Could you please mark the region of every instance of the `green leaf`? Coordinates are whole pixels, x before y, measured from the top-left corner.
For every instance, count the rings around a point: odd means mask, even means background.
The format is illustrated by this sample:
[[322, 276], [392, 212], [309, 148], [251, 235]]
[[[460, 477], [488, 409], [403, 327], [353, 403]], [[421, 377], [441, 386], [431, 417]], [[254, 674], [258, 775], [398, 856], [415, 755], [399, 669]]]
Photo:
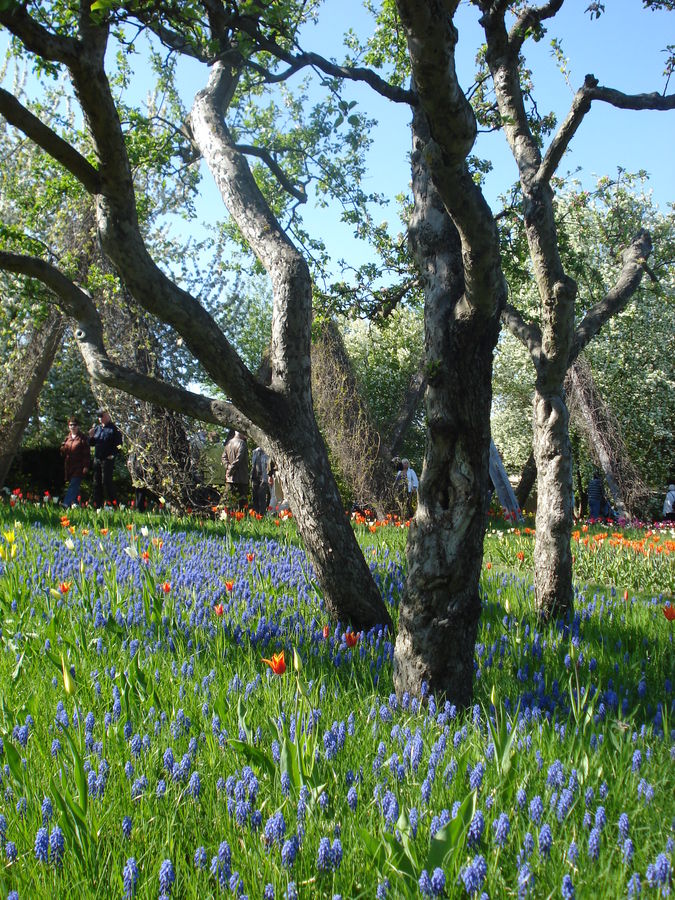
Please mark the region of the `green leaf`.
[[253, 732], [246, 720], [246, 715], [243, 709], [242, 699], [240, 696], [237, 706], [238, 722], [239, 726], [245, 733], [247, 741], [252, 744], [253, 738]]
[[88, 785], [81, 755], [69, 730], [65, 729], [63, 733], [70, 747], [72, 758], [73, 758], [75, 779], [78, 790], [79, 800], [83, 815], [86, 815], [88, 800]]
[[385, 850], [382, 842], [375, 837], [372, 833], [362, 828], [358, 828], [357, 832], [368, 855], [372, 858], [376, 865], [377, 869], [381, 872], [385, 858]]
[[24, 780], [24, 773], [20, 755], [11, 742], [5, 739], [4, 746], [8, 765], [13, 776], [19, 783], [23, 784]]
[[413, 861], [405, 851], [404, 847], [397, 840], [392, 834], [384, 833], [382, 836], [384, 843], [384, 848], [387, 855], [387, 864], [399, 874], [416, 882], [416, 869]]
[[425, 868], [429, 871], [433, 871], [437, 867], [444, 867], [446, 859], [463, 847], [465, 833], [475, 812], [477, 801], [477, 791], [469, 793], [462, 803], [455, 818], [449, 823], [438, 831], [431, 840]]
[[12, 674], [12, 683], [16, 683], [20, 676], [26, 652], [24, 649], [16, 665]]
[[296, 789], [300, 788], [304, 782], [298, 762], [298, 758], [296, 745], [285, 736], [281, 746], [280, 769], [282, 774], [286, 773], [290, 776], [291, 783]]
[[257, 747], [238, 739], [230, 739], [227, 743], [234, 751], [241, 754], [260, 769], [268, 773], [273, 778], [276, 772], [276, 768], [273, 760]]

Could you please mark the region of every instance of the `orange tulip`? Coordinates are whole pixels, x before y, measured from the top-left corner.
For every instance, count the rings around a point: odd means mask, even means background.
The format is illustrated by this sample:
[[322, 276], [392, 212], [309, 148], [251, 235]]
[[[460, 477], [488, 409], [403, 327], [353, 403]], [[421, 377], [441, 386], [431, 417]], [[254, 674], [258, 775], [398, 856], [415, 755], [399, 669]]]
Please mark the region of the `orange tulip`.
[[328, 625], [323, 626], [323, 637], [324, 639], [328, 639], [330, 633], [330, 629]]
[[222, 617], [224, 612], [224, 608], [222, 603], [217, 603], [219, 604], [214, 605], [214, 612], [216, 616], [221, 617]]
[[100, 534], [104, 536], [108, 534], [109, 532], [110, 531], [106, 528], [101, 528], [100, 530]]
[[675, 620], [675, 607], [671, 604], [663, 607], [663, 613], [667, 620], [671, 622]]
[[628, 590], [625, 590], [623, 597], [624, 601], [627, 602], [628, 600], [629, 594]]
[[254, 554], [252, 553], [248, 553], [247, 552], [246, 557], [248, 563], [252, 563], [254, 559]]
[[524, 561], [524, 552], [520, 551], [515, 555], [520, 562]]
[[71, 587], [71, 582], [70, 582], [65, 581], [60, 583], [59, 588], [60, 592], [64, 595], [68, 593]]
[[168, 594], [171, 590], [171, 583], [167, 581], [162, 584], [162, 591], [166, 594]]
[[142, 561], [149, 564], [150, 556], [148, 551], [143, 551], [141, 555]]
[[352, 648], [357, 644], [360, 634], [361, 633], [347, 632], [344, 635], [344, 639], [347, 647]]
[[272, 659], [262, 658], [262, 661], [269, 666], [275, 675], [283, 675], [286, 669], [285, 659], [284, 658], [284, 651], [277, 654], [273, 654]]
[[487, 570], [490, 570], [492, 568], [492, 564], [489, 560], [487, 563], [486, 561], [486, 566], [485, 566]]
[[234, 585], [234, 581], [232, 580], [226, 580], [225, 582], [225, 586], [228, 592], [232, 592]]

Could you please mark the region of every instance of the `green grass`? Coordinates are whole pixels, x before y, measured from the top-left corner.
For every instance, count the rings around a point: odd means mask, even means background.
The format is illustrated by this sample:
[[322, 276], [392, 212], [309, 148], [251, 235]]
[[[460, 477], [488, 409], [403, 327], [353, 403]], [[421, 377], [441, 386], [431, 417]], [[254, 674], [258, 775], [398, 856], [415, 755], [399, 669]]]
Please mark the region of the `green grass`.
[[[279, 896], [320, 897], [373, 898], [386, 878], [390, 897], [419, 895], [422, 870], [443, 869], [446, 897], [465, 897], [472, 861], [482, 856], [487, 871], [479, 889], [494, 897], [518, 897], [519, 878], [533, 878], [532, 897], [560, 896], [564, 875], [571, 878], [577, 897], [624, 896], [635, 872], [645, 889], [673, 864], [673, 626], [662, 613], [672, 574], [672, 557], [597, 541], [598, 549], [575, 552], [577, 574], [576, 618], [566, 624], [540, 627], [533, 613], [531, 579], [532, 536], [506, 529], [487, 536], [482, 588], [484, 605], [476, 653], [475, 708], [463, 714], [436, 702], [399, 704], [392, 697], [392, 646], [385, 634], [361, 635], [353, 650], [345, 645], [345, 629], [329, 624], [308, 569], [293, 522], [219, 521], [73, 511], [65, 529], [53, 507], [4, 506], [0, 508], [5, 560], [0, 566], [2, 790], [0, 810], [6, 821], [0, 891], [30, 898], [123, 896], [125, 863], [133, 856], [139, 869], [136, 897], [157, 897], [161, 863], [168, 858], [175, 871], [173, 897], [220, 896], [210, 863], [225, 840], [247, 896], [263, 898], [266, 884]], [[405, 572], [405, 528], [355, 526], [395, 618]], [[54, 808], [46, 830], [59, 826], [66, 838], [62, 867], [36, 859], [35, 846], [45, 796]], [[292, 866], [264, 829], [278, 812], [301, 845]], [[316, 865], [322, 838], [340, 839], [340, 864], [321, 870]], [[241, 783], [248, 764], [259, 786], [252, 799], [243, 783], [232, 790], [249, 811], [228, 796], [228, 778]], [[621, 813], [627, 813], [634, 855], [627, 863], [618, 830]], [[467, 827], [475, 809], [485, 826], [479, 843], [469, 847]], [[276, 677], [261, 660], [283, 650], [287, 672]], [[496, 839], [494, 824], [503, 812], [510, 828], [502, 847]], [[185, 770], [174, 778], [165, 762], [169, 747], [178, 766], [188, 753]], [[100, 775], [103, 759], [109, 768], [102, 795], [88, 770]], [[535, 823], [528, 808], [540, 795], [544, 813]], [[197, 848], [205, 847], [206, 869], [194, 866]], [[572, 783], [572, 796], [559, 813], [560, 796]], [[200, 779], [198, 797], [189, 788], [195, 771]], [[551, 828], [551, 852], [538, 848]], [[598, 821], [598, 859], [590, 836]], [[132, 818], [130, 837], [123, 835], [123, 817]], [[7, 841], [16, 845], [16, 859], [7, 860]], [[349, 808], [349, 786], [356, 791], [356, 811]], [[293, 647], [302, 665], [299, 673], [292, 666]], [[572, 841], [579, 847], [576, 861], [568, 856]], [[222, 618], [212, 611], [222, 601]]]

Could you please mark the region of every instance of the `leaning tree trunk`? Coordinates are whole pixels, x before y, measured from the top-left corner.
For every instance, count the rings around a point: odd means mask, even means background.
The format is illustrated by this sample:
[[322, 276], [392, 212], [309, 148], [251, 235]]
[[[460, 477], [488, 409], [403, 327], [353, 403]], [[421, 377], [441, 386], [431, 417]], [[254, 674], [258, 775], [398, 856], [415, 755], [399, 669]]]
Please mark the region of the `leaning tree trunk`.
[[537, 478], [537, 470], [534, 456], [534, 452], [531, 452], [522, 470], [518, 485], [515, 490], [515, 495], [521, 510], [523, 509], [528, 499]]
[[55, 310], [51, 310], [45, 321], [31, 337], [29, 345], [22, 355], [22, 359], [14, 364], [12, 373], [0, 399], [2, 418], [0, 422], [0, 486], [4, 485], [8, 472], [21, 444], [23, 435], [37, 402], [40, 392], [61, 344], [65, 327], [65, 318]]
[[409, 571], [400, 611], [394, 662], [394, 680], [397, 693], [420, 694], [424, 681], [432, 693], [441, 694], [460, 706], [469, 705], [472, 696], [474, 647], [481, 608], [479, 589], [488, 487], [492, 358], [499, 330], [499, 303], [495, 304], [491, 317], [466, 303], [461, 240], [431, 179], [422, 154], [428, 139], [428, 128], [419, 110], [413, 117], [415, 148], [412, 160], [415, 207], [410, 225], [411, 243], [423, 277], [425, 293], [426, 397], [428, 433], [416, 515], [411, 525], [407, 550]]
[[354, 499], [360, 507], [372, 509], [380, 519], [394, 509], [393, 472], [390, 453], [374, 426], [368, 409], [359, 390], [341, 335], [335, 323], [330, 321], [322, 324], [312, 344], [312, 390], [316, 415], [334, 463], [339, 469], [353, 493]]
[[379, 624], [393, 631], [391, 617], [375, 584], [344, 509], [329, 463], [325, 446], [312, 414], [296, 407], [283, 434], [270, 441], [269, 448], [276, 461], [283, 486], [303, 539], [308, 556], [313, 565], [328, 614], [335, 620], [351, 624], [356, 628], [369, 628]]
[[545, 392], [537, 385], [535, 391], [533, 425], [533, 449], [537, 473], [537, 503], [534, 563], [535, 600], [538, 612], [543, 619], [563, 613], [569, 608], [572, 595], [572, 565], [570, 544], [571, 524], [573, 520], [572, 455], [568, 429], [569, 417], [562, 390]]
[[568, 371], [566, 385], [568, 390], [570, 413], [578, 427], [584, 433], [594, 455], [602, 468], [615, 505], [620, 515], [638, 515], [644, 512], [648, 505], [649, 491], [629, 457], [619, 425], [607, 404], [597, 390], [591, 369], [585, 359], [578, 357]]

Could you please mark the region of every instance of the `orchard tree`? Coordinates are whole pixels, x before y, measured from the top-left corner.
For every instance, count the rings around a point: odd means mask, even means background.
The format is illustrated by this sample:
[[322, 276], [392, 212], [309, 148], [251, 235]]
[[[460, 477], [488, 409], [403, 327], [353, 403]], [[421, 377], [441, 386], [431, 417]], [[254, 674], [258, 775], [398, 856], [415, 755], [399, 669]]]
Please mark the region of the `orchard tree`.
[[[455, 50], [459, 36], [454, 20], [459, 3], [397, 1], [406, 33], [414, 78], [431, 135], [424, 152], [436, 187], [461, 236], [465, 281], [472, 286], [474, 265], [485, 281], [491, 276], [502, 317], [526, 345], [536, 372], [533, 422], [535, 459], [538, 473], [538, 504], [535, 555], [535, 601], [542, 617], [564, 613], [572, 604], [570, 539], [572, 524], [572, 475], [567, 413], [563, 385], [568, 367], [608, 318], [625, 304], [641, 280], [652, 243], [647, 231], [639, 231], [624, 249], [620, 271], [613, 285], [575, 326], [576, 280], [563, 268], [554, 214], [554, 175], [572, 139], [594, 102], [605, 102], [623, 109], [675, 109], [675, 95], [646, 94], [628, 95], [601, 84], [589, 74], [575, 96], [570, 111], [544, 150], [544, 137], [553, 124], [536, 118], [528, 105], [535, 90], [523, 57], [526, 40], [543, 36], [545, 23], [560, 10], [563, 0], [553, 0], [536, 8], [494, 0], [476, 0], [485, 40], [481, 115], [503, 131], [518, 167], [525, 236], [539, 298], [540, 322], [528, 321], [504, 296], [501, 262], [495, 220], [478, 190], [465, 185], [469, 176], [467, 159], [476, 136], [477, 120], [455, 73]], [[479, 306], [463, 299], [463, 309], [476, 313]], [[420, 494], [424, 495], [424, 472]]]
[[[581, 441], [583, 484], [588, 480], [592, 466], [601, 466], [629, 509], [645, 515], [643, 482], [659, 493], [668, 482], [675, 465], [672, 421], [675, 415], [674, 369], [670, 347], [675, 326], [675, 240], [673, 212], [661, 213], [647, 190], [645, 174], [631, 175], [621, 169], [615, 178], [602, 177], [593, 190], [565, 189], [555, 199], [555, 214], [563, 263], [579, 285], [576, 315], [581, 318], [602, 299], [615, 276], [622, 252], [642, 226], [648, 228], [655, 246], [639, 288], [584, 349], [582, 369], [573, 362], [566, 380], [566, 392], [571, 408], [571, 425]], [[533, 397], [535, 376], [526, 347], [506, 330], [501, 337], [495, 364], [493, 430], [510, 471], [528, 470], [532, 439], [531, 417], [526, 414]], [[513, 301], [528, 319], [538, 322], [538, 300], [525, 254], [522, 218], [514, 208], [509, 215], [510, 223], [502, 232], [504, 247], [521, 249], [504, 257], [508, 262], [507, 276]], [[593, 397], [575, 396], [580, 377]], [[594, 422], [594, 410], [602, 421]]]
[[[201, 396], [113, 361], [106, 351], [100, 314], [92, 293], [80, 287], [57, 262], [26, 252], [21, 243], [6, 239], [0, 265], [8, 271], [42, 281], [53, 293], [62, 309], [79, 323], [75, 334], [92, 377], [143, 399], [205, 421], [237, 427], [267, 447], [276, 460], [284, 487], [295, 513], [328, 608], [335, 618], [363, 627], [392, 622], [346, 518], [313, 413], [310, 374], [312, 285], [307, 261], [280, 224], [274, 210], [284, 210], [280, 194], [289, 187], [297, 200], [303, 200], [302, 142], [318, 132], [324, 163], [356, 178], [364, 119], [353, 114], [347, 153], [330, 146], [337, 108], [321, 110], [306, 129], [296, 129], [286, 140], [287, 171], [276, 161], [274, 148], [238, 143], [233, 133], [245, 136], [250, 105], [257, 103], [258, 48], [242, 28], [275, 35], [282, 24], [290, 47], [295, 29], [305, 19], [304, 4], [292, 2], [270, 8], [267, 22], [261, 10], [240, 17], [236, 7], [216, 2], [201, 2], [153, 7], [146, 21], [118, 4], [81, 2], [59, 10], [46, 3], [19, 4], [3, 2], [0, 20], [35, 61], [38, 72], [67, 71], [83, 117], [85, 133], [79, 142], [68, 141], [7, 90], [0, 90], [0, 113], [56, 160], [94, 200], [98, 239], [130, 296], [147, 311], [171, 327], [229, 401]], [[164, 143], [188, 155], [191, 148], [205, 160], [228, 209], [239, 239], [247, 242], [271, 280], [273, 296], [270, 380], [266, 385], [250, 371], [214, 319], [197, 298], [161, 269], [150, 255], [140, 223], [133, 166], [148, 164], [147, 155], [139, 160], [134, 128], [138, 116], [122, 117], [105, 67], [112, 28], [131, 18], [165, 44], [202, 62], [209, 77], [205, 88], [197, 94], [181, 138], [180, 123], [155, 133], [155, 149]], [[265, 161], [258, 173], [261, 189], [247, 161], [246, 152]]]
[[[560, 0], [532, 9], [498, 0], [477, 0], [497, 108], [484, 91], [484, 115], [505, 132], [519, 167], [526, 234], [543, 308], [541, 331], [509, 308], [496, 220], [477, 183], [472, 151], [478, 120], [455, 69], [457, 0], [398, 0], [381, 4], [381, 21], [368, 51], [339, 65], [298, 47], [297, 28], [309, 11], [300, 3], [231, 5], [220, 0], [129, 6], [110, 0], [78, 3], [73, 12], [38, 2], [23, 4], [4, 0], [0, 20], [46, 70], [68, 69], [87, 129], [80, 146], [65, 140], [7, 92], [0, 93], [0, 113], [60, 161], [96, 201], [96, 232], [129, 293], [144, 308], [172, 327], [230, 401], [225, 404], [130, 371], [107, 358], [94, 299], [49, 261], [7, 248], [0, 257], [2, 267], [44, 281], [79, 323], [79, 340], [95, 377], [182, 412], [245, 429], [274, 454], [331, 613], [360, 625], [391, 621], [346, 522], [313, 414], [309, 372], [312, 287], [307, 257], [322, 248], [296, 229], [293, 203], [305, 200], [310, 157], [348, 191], [358, 192], [367, 127], [364, 117], [336, 95], [341, 80], [361, 80], [392, 101], [409, 104], [413, 111], [413, 204], [409, 224], [410, 239], [425, 297], [427, 443], [416, 519], [410, 534], [408, 583], [402, 605], [395, 655], [396, 691], [421, 694], [423, 683], [463, 705], [471, 699], [474, 641], [481, 607], [478, 590], [486, 509], [492, 358], [501, 315], [508, 313], [525, 335], [537, 368], [536, 407], [538, 463], [548, 509], [537, 530], [537, 602], [543, 616], [566, 609], [571, 602], [569, 445], [562, 383], [572, 350], [572, 310], [576, 286], [561, 264], [552, 209], [552, 178], [570, 140], [594, 99], [641, 108], [670, 108], [673, 99], [655, 95], [628, 97], [588, 79], [546, 153], [541, 152], [545, 129], [526, 102], [531, 88], [522, 63], [523, 46], [562, 5]], [[210, 170], [232, 218], [232, 237], [248, 244], [271, 279], [273, 299], [269, 384], [255, 378], [205, 307], [151, 259], [139, 223], [134, 179], [132, 127], [120, 114], [104, 68], [110, 29], [128, 20], [149, 31], [174, 53], [189, 55], [208, 66], [208, 83], [197, 95], [182, 133]], [[301, 119], [303, 102], [287, 96], [284, 109], [262, 96], [263, 87], [309, 67], [319, 70], [331, 93], [306, 126], [279, 132], [288, 107]], [[641, 235], [624, 262], [628, 282], [640, 276], [649, 237]], [[175, 131], [161, 136], [190, 157]], [[362, 63], [389, 66], [390, 82]], [[600, 321], [598, 316], [585, 319], [585, 335]], [[279, 219], [289, 212], [290, 232], [284, 232]], [[333, 133], [347, 127], [346, 144]], [[246, 156], [259, 160], [252, 174]], [[401, 87], [412, 72], [412, 89]]]

